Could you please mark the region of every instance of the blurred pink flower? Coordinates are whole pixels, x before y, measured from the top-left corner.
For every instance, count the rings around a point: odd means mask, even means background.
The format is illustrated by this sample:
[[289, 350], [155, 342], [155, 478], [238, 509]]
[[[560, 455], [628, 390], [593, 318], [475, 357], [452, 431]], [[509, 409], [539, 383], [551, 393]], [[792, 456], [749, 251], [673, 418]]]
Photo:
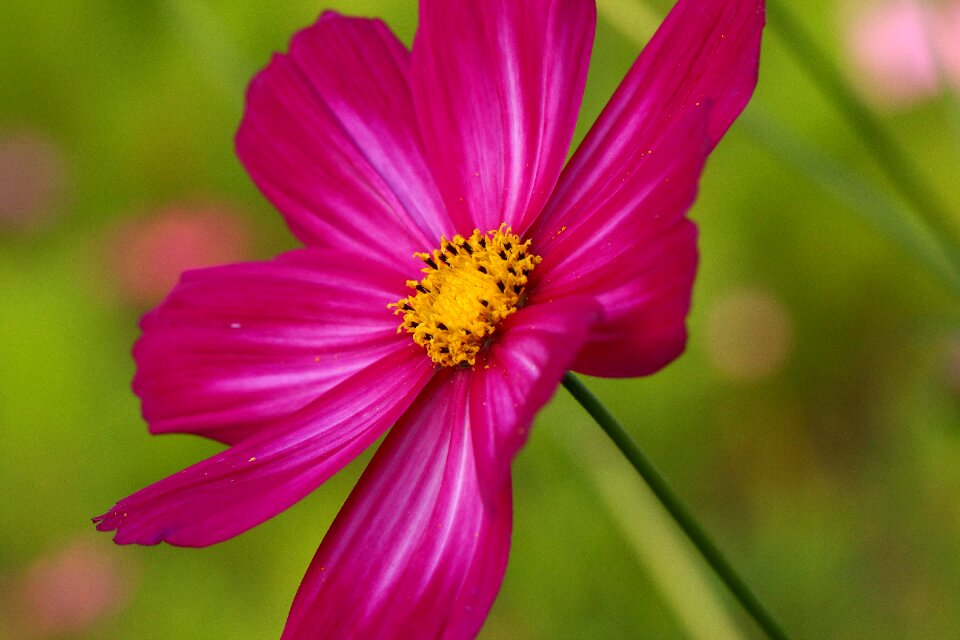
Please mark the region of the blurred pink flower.
[[50, 552], [37, 559], [14, 585], [16, 592], [16, 610], [9, 612], [19, 637], [37, 638], [60, 637], [67, 634], [78, 635], [88, 631], [104, 618], [119, 611], [127, 601], [133, 581], [129, 568], [120, 560], [117, 554], [86, 537], [80, 537], [71, 541], [64, 547]]
[[66, 174], [65, 161], [61, 150], [50, 138], [38, 133], [24, 130], [0, 133], [0, 231], [33, 231], [47, 224], [56, 210], [65, 189]]
[[643, 52], [570, 162], [564, 165], [582, 99], [596, 21], [594, 0], [421, 0], [419, 29], [409, 52], [381, 22], [328, 14], [292, 39], [289, 54], [276, 56], [251, 84], [236, 147], [249, 172], [307, 248], [264, 261], [189, 272], [161, 306], [144, 318], [135, 354], [139, 369], [134, 384], [152, 431], [197, 433], [232, 445], [228, 449], [124, 499], [95, 521], [120, 543], [206, 546], [240, 534], [302, 499], [394, 426], [325, 537], [296, 596], [283, 637], [468, 638], [479, 632], [507, 568], [512, 519], [510, 463], [527, 438], [530, 423], [568, 368], [602, 376], [637, 376], [655, 372], [681, 354], [697, 256], [695, 226], [686, 218], [706, 157], [747, 103], [755, 85], [764, 12], [763, 0], [680, 0]]
[[941, 92], [945, 78], [960, 88], [960, 1], [954, 0], [944, 4], [923, 0], [880, 0], [867, 3], [857, 3], [847, 11], [845, 40], [855, 80], [867, 98], [879, 106], [891, 108], [906, 108], [929, 99]]
[[247, 257], [250, 245], [250, 233], [242, 217], [226, 206], [195, 203], [169, 206], [148, 217], [123, 221], [118, 228], [108, 235], [108, 267], [120, 298], [139, 307], [148, 307], [159, 302], [176, 283], [183, 272], [192, 269], [241, 260]]

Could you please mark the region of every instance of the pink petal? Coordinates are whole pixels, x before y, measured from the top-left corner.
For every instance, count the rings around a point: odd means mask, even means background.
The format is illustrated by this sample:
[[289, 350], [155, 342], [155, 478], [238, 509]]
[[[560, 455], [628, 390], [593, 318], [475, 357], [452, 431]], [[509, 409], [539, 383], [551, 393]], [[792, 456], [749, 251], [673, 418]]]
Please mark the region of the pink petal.
[[621, 285], [607, 290], [597, 297], [605, 308], [604, 321], [599, 323], [573, 365], [573, 369], [592, 375], [610, 377], [632, 377], [652, 374], [676, 359], [683, 352], [687, 337], [685, 319], [690, 308], [692, 286], [697, 267], [696, 226], [687, 219], [682, 219], [671, 228], [662, 232], [662, 236], [647, 244], [637, 243], [634, 248], [635, 256], [619, 261], [623, 266], [617, 275], [609, 268], [598, 270], [622, 278]]
[[299, 590], [283, 638], [288, 639], [323, 637], [429, 638], [472, 638], [481, 627], [502, 580], [508, 554], [511, 516], [509, 464], [526, 437], [534, 414], [552, 395], [563, 373], [576, 354], [599, 310], [590, 298], [567, 300], [526, 308], [505, 321], [485, 363], [470, 370], [443, 370], [392, 431], [324, 540]]
[[639, 158], [629, 177], [638, 183], [634, 189], [613, 190], [608, 201], [598, 205], [595, 215], [572, 221], [570, 227], [533, 248], [543, 256], [543, 263], [532, 273], [531, 302], [592, 294], [603, 307], [603, 320], [595, 325], [588, 342], [573, 368], [592, 375], [633, 377], [655, 372], [681, 354], [686, 342], [685, 317], [689, 309], [697, 258], [695, 226], [683, 216], [695, 198], [698, 179], [706, 156], [705, 121], [697, 111], [686, 115], [700, 125], [677, 126], [664, 131], [665, 137], [652, 143], [644, 158]]
[[486, 360], [473, 371], [469, 398], [471, 427], [474, 435], [474, 448], [483, 454], [477, 458], [486, 486], [500, 484], [498, 478], [508, 475], [510, 463], [529, 435], [529, 427], [536, 413], [552, 396], [565, 371], [570, 368], [589, 334], [593, 325], [600, 317], [600, 307], [593, 298], [570, 296], [557, 301], [529, 305], [506, 319], [498, 330], [501, 337], [493, 342]]
[[411, 75], [415, 103], [430, 163], [451, 214], [459, 230], [496, 228], [505, 221], [520, 235], [541, 209], [557, 179], [569, 147], [583, 93], [596, 20], [593, 0], [486, 0], [482, 2], [423, 0], [420, 4], [420, 27], [414, 42]]
[[681, 353], [685, 339], [684, 323], [696, 262], [695, 231], [683, 218], [692, 203], [705, 158], [745, 105], [755, 87], [764, 9], [763, 1], [680, 0], [641, 55], [561, 176], [557, 189], [530, 233], [543, 263], [533, 274], [532, 301], [586, 293], [595, 295], [604, 307], [604, 315], [575, 367], [594, 375], [635, 376], [654, 372]]
[[[446, 368], [439, 375], [389, 435], [323, 541], [298, 592], [283, 635], [284, 640], [316, 638], [473, 638], [481, 627], [502, 580], [508, 556], [511, 526], [511, 496], [509, 479], [485, 492], [480, 486], [470, 420], [466, 414], [469, 373]], [[482, 494], [492, 494], [493, 500], [483, 500]]]
[[246, 114], [237, 136], [237, 153], [260, 188], [284, 215], [295, 234], [307, 244], [408, 258], [411, 253], [435, 246], [441, 234], [450, 234], [452, 229], [425, 161], [407, 78], [410, 54], [381, 21], [345, 18], [328, 11], [315, 25], [298, 33], [291, 42], [289, 54], [275, 56], [270, 65], [253, 80], [248, 91]]
[[111, 510], [95, 519], [99, 531], [116, 530], [115, 541], [119, 544], [155, 544], [162, 541], [181, 546], [204, 546], [223, 541], [267, 520], [304, 497], [377, 439], [407, 408], [432, 375], [432, 364], [413, 343], [388, 355], [336, 386], [302, 411], [224, 451], [156, 483], [120, 501]]
[[233, 444], [260, 427], [300, 409], [322, 393], [390, 353], [404, 347], [410, 340], [396, 332], [398, 321], [386, 305], [404, 295], [403, 275], [379, 262], [337, 251], [307, 249], [286, 254], [268, 262], [233, 265], [188, 272], [166, 300], [142, 321], [143, 335], [133, 350], [139, 367], [133, 387], [143, 401], [143, 414], [153, 433], [180, 432], [196, 433]]

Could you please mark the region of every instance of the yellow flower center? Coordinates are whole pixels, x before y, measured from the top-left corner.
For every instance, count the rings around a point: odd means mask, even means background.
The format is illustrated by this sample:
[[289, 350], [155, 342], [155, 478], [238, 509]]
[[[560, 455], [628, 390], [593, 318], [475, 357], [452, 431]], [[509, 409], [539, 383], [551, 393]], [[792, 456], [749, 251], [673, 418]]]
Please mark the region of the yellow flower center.
[[424, 348], [431, 359], [440, 366], [474, 366], [478, 354], [488, 342], [500, 322], [523, 306], [528, 275], [540, 261], [541, 257], [527, 253], [530, 241], [523, 242], [503, 224], [499, 230], [482, 233], [476, 229], [468, 239], [458, 234], [451, 240], [441, 237], [440, 248], [430, 253], [416, 253], [428, 266], [423, 269], [424, 277], [419, 281], [409, 280], [406, 284], [416, 292], [388, 306], [404, 317], [398, 331], [412, 334], [413, 340]]

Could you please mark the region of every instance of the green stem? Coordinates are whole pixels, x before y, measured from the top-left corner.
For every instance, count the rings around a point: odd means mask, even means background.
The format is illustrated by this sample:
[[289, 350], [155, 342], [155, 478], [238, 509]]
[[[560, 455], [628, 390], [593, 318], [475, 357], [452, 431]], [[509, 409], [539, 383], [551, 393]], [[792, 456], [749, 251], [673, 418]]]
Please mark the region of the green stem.
[[823, 51], [815, 40], [788, 11], [780, 0], [767, 0], [770, 17], [770, 25], [780, 36], [799, 65], [833, 102], [850, 126], [873, 155], [891, 183], [913, 207], [933, 233], [956, 272], [960, 273], [960, 255], [949, 209], [909, 161], [905, 152], [887, 132], [877, 118], [845, 82], [835, 62]]
[[664, 478], [625, 430], [597, 398], [576, 376], [569, 372], [563, 377], [563, 385], [607, 434], [640, 475], [673, 518], [746, 611], [771, 639], [786, 640], [787, 636], [779, 624], [765, 608], [677, 497]]

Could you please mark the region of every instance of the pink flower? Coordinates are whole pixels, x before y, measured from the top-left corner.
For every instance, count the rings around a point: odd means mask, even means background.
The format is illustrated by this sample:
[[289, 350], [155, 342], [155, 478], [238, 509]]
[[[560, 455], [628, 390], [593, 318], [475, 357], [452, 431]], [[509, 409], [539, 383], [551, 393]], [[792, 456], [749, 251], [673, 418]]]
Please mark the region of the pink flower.
[[746, 104], [755, 85], [764, 7], [762, 0], [681, 0], [646, 48], [573, 158], [563, 167], [585, 85], [595, 23], [594, 0], [421, 0], [419, 29], [411, 53], [380, 22], [324, 14], [253, 80], [236, 147], [253, 178], [307, 248], [261, 262], [190, 271], [159, 307], [145, 317], [135, 355], [139, 368], [134, 384], [152, 433], [188, 432], [220, 440], [231, 447], [123, 500], [96, 521], [100, 530], [115, 530], [117, 543], [208, 545], [230, 538], [277, 514], [309, 493], [394, 426], [321, 544], [293, 604], [283, 637], [471, 637], [479, 630], [503, 579], [511, 533], [510, 463], [526, 439], [530, 423], [568, 368], [601, 376], [637, 376], [655, 372], [681, 354], [696, 262], [695, 226], [686, 218], [706, 157]]

